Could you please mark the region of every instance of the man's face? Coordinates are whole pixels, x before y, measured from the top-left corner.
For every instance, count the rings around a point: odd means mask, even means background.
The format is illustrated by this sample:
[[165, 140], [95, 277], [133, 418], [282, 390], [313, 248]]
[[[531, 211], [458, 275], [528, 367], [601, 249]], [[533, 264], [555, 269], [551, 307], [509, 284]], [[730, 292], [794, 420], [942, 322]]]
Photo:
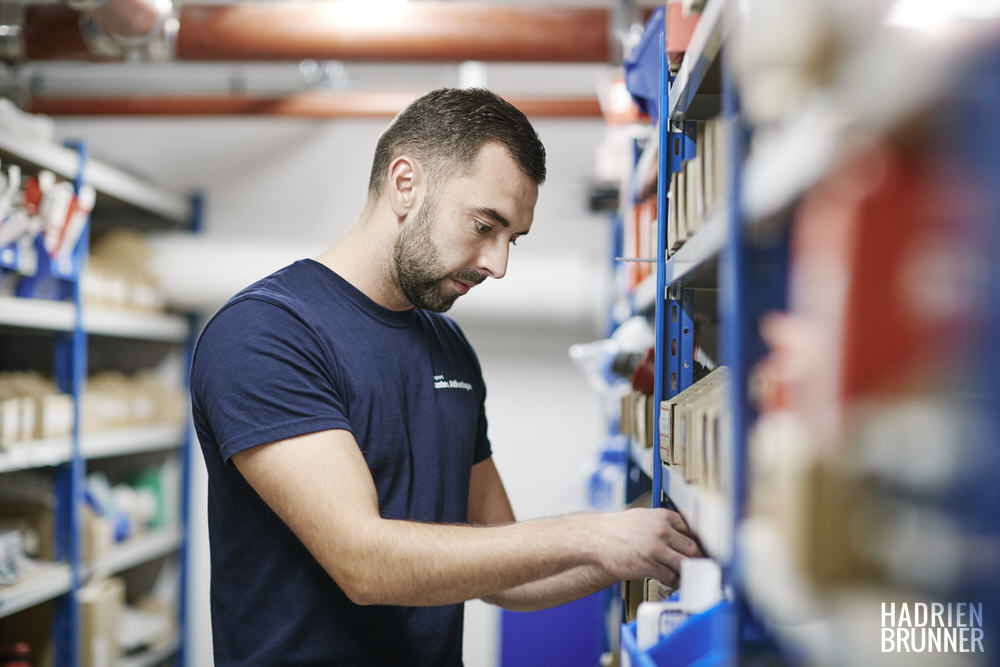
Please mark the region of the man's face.
[[451, 177], [427, 194], [413, 218], [405, 222], [394, 244], [394, 265], [397, 281], [404, 295], [414, 306], [438, 312], [447, 311], [457, 298], [488, 277], [501, 278], [505, 273], [510, 245], [530, 230], [538, 188], [524, 173], [501, 145], [487, 142], [480, 150], [474, 163], [463, 172]]

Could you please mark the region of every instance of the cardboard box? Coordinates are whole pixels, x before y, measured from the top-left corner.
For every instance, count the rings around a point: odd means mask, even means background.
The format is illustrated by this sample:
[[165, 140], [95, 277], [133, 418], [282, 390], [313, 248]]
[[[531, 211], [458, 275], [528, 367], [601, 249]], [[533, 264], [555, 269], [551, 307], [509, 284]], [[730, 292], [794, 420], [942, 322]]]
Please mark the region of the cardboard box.
[[638, 606], [644, 601], [645, 589], [645, 579], [633, 579], [622, 582], [623, 607], [625, 612], [625, 622], [628, 623], [636, 619]]
[[704, 135], [705, 131], [704, 123], [699, 123], [696, 135], [696, 155], [687, 163], [688, 169], [687, 186], [688, 190], [686, 198], [688, 207], [686, 219], [688, 237], [693, 235], [701, 225], [706, 213], [703, 188], [705, 153], [706, 149]]
[[624, 435], [629, 436], [633, 435], [634, 419], [632, 415], [632, 393], [622, 396], [621, 401], [621, 409], [619, 421], [619, 431]]
[[21, 432], [21, 409], [19, 399], [13, 398], [0, 398], [0, 449], [3, 449], [19, 441]]
[[114, 545], [114, 528], [108, 520], [97, 514], [89, 505], [83, 504], [80, 514], [82, 523], [81, 548], [81, 553], [84, 560], [92, 562], [109, 554]]
[[110, 578], [90, 582], [79, 590], [78, 597], [80, 604], [81, 630], [81, 646], [80, 664], [84, 667], [111, 667], [119, 663], [120, 653], [117, 637], [117, 632], [120, 615], [125, 603], [125, 584], [120, 578]]
[[726, 124], [721, 117], [713, 121], [711, 127], [713, 134], [711, 141], [714, 155], [712, 170], [712, 177], [713, 183], [712, 188], [715, 204], [721, 203], [728, 191], [727, 187], [728, 163], [730, 157], [728, 153], [728, 144], [726, 134]]
[[[718, 367], [701, 380], [665, 402], [671, 413], [669, 421], [669, 459], [672, 465], [685, 479], [694, 483], [700, 483], [706, 474], [704, 431], [704, 407], [719, 404], [724, 411], [728, 398], [727, 388], [728, 372], [727, 367]], [[700, 403], [705, 396], [708, 400], [707, 404]], [[665, 446], [661, 438], [661, 449]]]
[[29, 544], [32, 553], [28, 554], [43, 560], [55, 560], [55, 517], [54, 508], [47, 503], [22, 500], [4, 500], [0, 505], [0, 517], [5, 519], [16, 520], [30, 526], [37, 538], [37, 545]]
[[644, 444], [647, 439], [647, 432], [646, 427], [647, 423], [646, 416], [647, 404], [652, 398], [640, 392], [632, 392], [633, 404], [633, 417], [634, 421], [633, 436], [636, 441]]
[[669, 465], [673, 463], [671, 440], [673, 416], [673, 403], [669, 400], [661, 401], [660, 408], [659, 432], [660, 434], [660, 456], [663, 463]]
[[645, 601], [659, 601], [667, 599], [676, 590], [676, 586], [669, 586], [653, 578], [645, 578], [646, 587], [645, 594]]

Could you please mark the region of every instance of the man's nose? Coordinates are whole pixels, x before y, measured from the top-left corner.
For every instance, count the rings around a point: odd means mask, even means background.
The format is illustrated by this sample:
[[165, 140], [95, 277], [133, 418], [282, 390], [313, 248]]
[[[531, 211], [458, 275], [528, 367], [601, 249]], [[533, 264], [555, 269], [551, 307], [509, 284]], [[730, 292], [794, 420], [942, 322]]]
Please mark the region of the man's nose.
[[499, 279], [505, 276], [509, 252], [509, 246], [505, 239], [498, 237], [495, 241], [487, 245], [483, 250], [479, 259], [479, 269], [495, 279]]

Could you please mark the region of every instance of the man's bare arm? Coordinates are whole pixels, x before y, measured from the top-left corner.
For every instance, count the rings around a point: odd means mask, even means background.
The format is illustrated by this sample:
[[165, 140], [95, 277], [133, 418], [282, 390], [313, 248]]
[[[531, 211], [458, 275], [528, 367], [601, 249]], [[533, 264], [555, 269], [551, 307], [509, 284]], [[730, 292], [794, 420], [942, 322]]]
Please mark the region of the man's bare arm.
[[[616, 582], [619, 578], [595, 565], [580, 565], [552, 576], [513, 587], [483, 598], [487, 602], [515, 611], [528, 611], [551, 607], [571, 601], [603, 589]], [[469, 523], [474, 525], [505, 524], [514, 522], [515, 518], [507, 495], [492, 459], [486, 459], [473, 467], [470, 484]], [[694, 540], [686, 539], [688, 529], [679, 516], [675, 515], [670, 518], [676, 527], [673, 542], [676, 550], [686, 556], [696, 556], [700, 553]], [[672, 573], [664, 581], [674, 581], [676, 576]]]
[[667, 542], [675, 533], [667, 510], [640, 510], [611, 515], [574, 515], [492, 527], [426, 524], [380, 518], [374, 481], [351, 433], [336, 430], [311, 434], [245, 450], [232, 457], [237, 468], [267, 504], [281, 517], [348, 596], [358, 604], [439, 605], [484, 597], [581, 566], [595, 566], [619, 579], [642, 576], [667, 577], [679, 567], [680, 556]]

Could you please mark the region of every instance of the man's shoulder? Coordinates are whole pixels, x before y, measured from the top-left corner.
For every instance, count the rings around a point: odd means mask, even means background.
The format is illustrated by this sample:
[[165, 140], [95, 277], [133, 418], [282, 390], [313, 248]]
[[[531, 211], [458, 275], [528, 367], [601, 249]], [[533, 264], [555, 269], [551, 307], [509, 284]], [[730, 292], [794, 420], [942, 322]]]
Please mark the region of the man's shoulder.
[[301, 262], [296, 262], [260, 279], [244, 288], [234, 295], [214, 313], [205, 325], [199, 337], [199, 348], [206, 339], [217, 338], [235, 340], [260, 331], [285, 328], [291, 326], [303, 326], [308, 328], [308, 312], [314, 300], [302, 293], [300, 286], [305, 280], [303, 276], [304, 267], [300, 266]]

